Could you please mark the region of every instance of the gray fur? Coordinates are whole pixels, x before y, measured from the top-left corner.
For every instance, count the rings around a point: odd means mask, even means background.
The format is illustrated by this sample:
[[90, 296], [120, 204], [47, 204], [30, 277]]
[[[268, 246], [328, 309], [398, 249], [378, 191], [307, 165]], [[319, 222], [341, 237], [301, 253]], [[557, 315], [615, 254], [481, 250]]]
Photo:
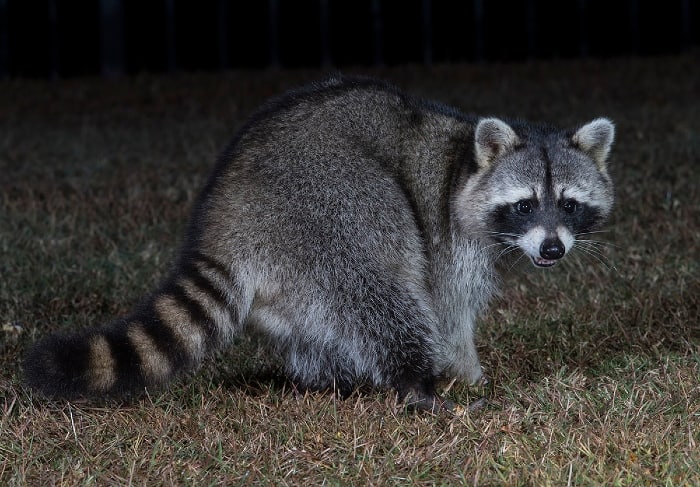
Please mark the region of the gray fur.
[[[196, 205], [182, 253], [169, 279], [130, 316], [82, 335], [57, 335], [39, 343], [25, 361], [28, 382], [48, 395], [64, 397], [127, 393], [166, 382], [180, 371], [196, 367], [205, 355], [243, 333], [255, 331], [267, 337], [272, 348], [282, 356], [287, 374], [301, 386], [315, 389], [336, 388], [345, 393], [362, 384], [394, 389], [426, 408], [442, 402], [433, 390], [439, 376], [455, 376], [474, 384], [484, 377], [474, 343], [475, 322], [496, 290], [495, 260], [500, 249], [494, 244], [519, 245], [532, 227], [539, 224], [550, 237], [562, 225], [554, 185], [574, 185], [597, 226], [606, 217], [612, 203], [612, 186], [603, 165], [612, 141], [612, 124], [598, 121], [572, 134], [546, 127], [464, 115], [448, 107], [414, 99], [385, 84], [369, 80], [336, 77], [285, 96], [267, 105], [242, 129], [224, 153]], [[533, 194], [544, 213], [517, 232], [495, 230], [498, 221], [512, 217], [513, 196]], [[553, 259], [533, 258], [533, 263], [550, 265]], [[131, 365], [123, 363], [128, 356], [140, 357]], [[575, 237], [574, 223], [566, 232]]]

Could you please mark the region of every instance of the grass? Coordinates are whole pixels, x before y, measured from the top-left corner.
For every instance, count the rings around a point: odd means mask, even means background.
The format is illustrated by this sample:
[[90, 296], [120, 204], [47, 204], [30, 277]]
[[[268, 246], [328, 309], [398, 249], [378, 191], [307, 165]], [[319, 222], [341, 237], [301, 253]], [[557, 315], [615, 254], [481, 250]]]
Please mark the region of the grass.
[[[479, 113], [545, 119], [565, 126], [606, 114], [617, 122], [618, 137], [611, 165], [617, 188], [617, 204], [600, 258], [583, 253], [544, 273], [519, 264], [505, 279], [502, 298], [494, 302], [480, 329], [480, 354], [494, 382], [494, 398], [486, 409], [463, 417], [403, 413], [388, 393], [363, 394], [341, 402], [331, 394], [296, 395], [276, 377], [276, 368], [252, 340], [246, 340], [212, 360], [198, 373], [164, 391], [128, 404], [47, 403], [21, 386], [19, 364], [22, 352], [35, 339], [57, 329], [86, 327], [123, 313], [159, 280], [173, 254], [191, 203], [219, 151], [252, 109], [269, 96], [322, 74], [318, 71], [234, 72], [222, 75], [143, 76], [112, 82], [92, 78], [49, 82], [20, 80], [0, 82], [0, 374], [0, 485], [235, 485], [239, 484], [382, 485], [696, 485], [700, 483], [700, 210], [697, 169], [700, 158], [700, 67], [690, 54], [671, 58], [472, 66], [398, 67], [363, 71], [395, 81], [407, 89]], [[466, 404], [477, 393], [455, 383], [448, 397]]]

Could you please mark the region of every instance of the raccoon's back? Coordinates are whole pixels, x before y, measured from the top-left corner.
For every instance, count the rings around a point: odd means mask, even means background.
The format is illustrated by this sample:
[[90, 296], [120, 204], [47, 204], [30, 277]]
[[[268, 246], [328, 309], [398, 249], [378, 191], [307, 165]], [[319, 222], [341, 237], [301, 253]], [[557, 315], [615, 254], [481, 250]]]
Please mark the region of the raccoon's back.
[[[314, 300], [322, 299], [328, 309], [346, 308], [346, 315], [360, 318], [352, 325], [337, 316], [335, 322], [325, 323], [299, 318], [311, 328], [296, 330], [303, 336], [325, 336], [330, 332], [350, 341], [364, 334], [352, 326], [380, 326], [379, 322], [359, 324], [365, 317], [382, 316], [391, 303], [366, 298], [379, 293], [377, 276], [391, 276], [386, 288], [400, 282], [419, 291], [425, 284], [424, 239], [418, 219], [436, 219], [416, 204], [418, 192], [396, 170], [405, 159], [397, 133], [406, 124], [399, 96], [379, 90], [359, 91], [350, 96], [326, 88], [322, 93], [305, 93], [259, 114], [242, 130], [222, 156], [196, 203], [178, 262], [166, 283], [129, 317], [80, 333], [49, 336], [35, 345], [23, 363], [28, 384], [49, 395], [63, 397], [120, 395], [167, 383], [179, 373], [195, 368], [206, 354], [242, 332], [256, 300], [284, 300], [290, 308], [302, 303], [311, 303], [304, 309], [313, 314]], [[444, 179], [439, 164], [430, 173]], [[386, 105], [387, 110], [377, 109], [377, 103]], [[381, 329], [371, 331], [379, 337]]]

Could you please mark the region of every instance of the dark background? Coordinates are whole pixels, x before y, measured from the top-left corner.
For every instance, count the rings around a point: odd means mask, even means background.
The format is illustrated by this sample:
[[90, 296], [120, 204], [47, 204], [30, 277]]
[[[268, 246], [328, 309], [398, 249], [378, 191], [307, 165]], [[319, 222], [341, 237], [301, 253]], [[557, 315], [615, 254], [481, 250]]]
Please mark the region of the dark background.
[[700, 44], [700, 2], [689, 0], [475, 0], [273, 0], [241, 1], [213, 0], [0, 0], [0, 77], [68, 77], [99, 74], [110, 76], [148, 72], [211, 71], [244, 68], [291, 68], [324, 66], [379, 65], [517, 61], [539, 59], [658, 55], [683, 52]]

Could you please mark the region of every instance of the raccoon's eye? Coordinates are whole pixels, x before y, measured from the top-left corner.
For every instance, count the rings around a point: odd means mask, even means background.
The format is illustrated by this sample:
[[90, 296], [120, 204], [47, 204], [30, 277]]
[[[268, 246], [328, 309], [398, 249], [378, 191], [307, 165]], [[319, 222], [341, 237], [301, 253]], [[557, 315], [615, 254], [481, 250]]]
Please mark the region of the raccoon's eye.
[[569, 199], [564, 201], [562, 205], [562, 209], [567, 213], [572, 214], [578, 209], [578, 202], [572, 199]]
[[529, 214], [532, 213], [533, 209], [532, 204], [529, 200], [521, 200], [517, 202], [516, 202], [514, 206], [515, 210], [519, 213], [523, 215]]

